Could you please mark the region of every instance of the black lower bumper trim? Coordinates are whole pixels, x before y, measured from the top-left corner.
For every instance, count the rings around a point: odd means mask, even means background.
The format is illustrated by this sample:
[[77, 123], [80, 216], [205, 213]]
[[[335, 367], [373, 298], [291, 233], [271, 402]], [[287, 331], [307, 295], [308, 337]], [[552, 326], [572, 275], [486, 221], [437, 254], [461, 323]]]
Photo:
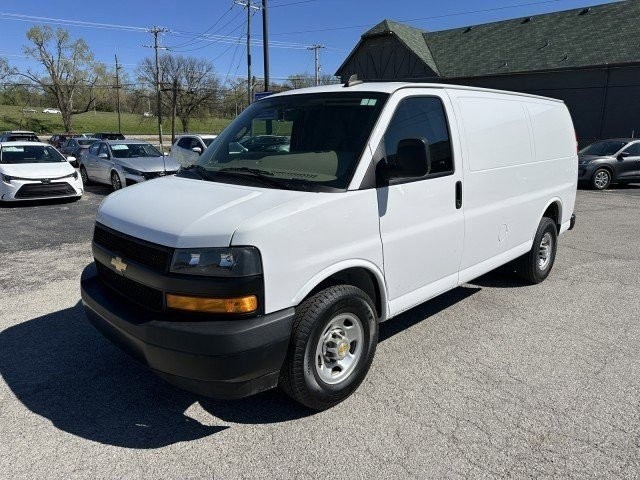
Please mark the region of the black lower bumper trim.
[[570, 224], [568, 230], [572, 230], [575, 226], [576, 222], [576, 215], [574, 214], [572, 214], [570, 220]]
[[170, 319], [126, 301], [106, 286], [95, 274], [95, 268], [86, 267], [81, 283], [81, 295], [87, 317], [92, 324], [111, 341], [136, 359], [145, 364], [172, 384], [195, 393], [222, 398], [239, 398], [276, 386], [279, 372], [287, 352], [294, 314], [293, 308], [254, 318], [226, 320], [195, 320], [191, 317], [182, 317], [178, 314]]

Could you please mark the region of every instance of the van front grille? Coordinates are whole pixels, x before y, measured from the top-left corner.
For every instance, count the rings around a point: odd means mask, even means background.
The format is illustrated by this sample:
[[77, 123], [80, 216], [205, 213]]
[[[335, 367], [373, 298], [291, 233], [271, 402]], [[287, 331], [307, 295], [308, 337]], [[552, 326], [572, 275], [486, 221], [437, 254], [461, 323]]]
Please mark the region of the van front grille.
[[173, 254], [173, 249], [130, 237], [102, 226], [96, 223], [93, 240], [96, 245], [103, 247], [120, 256], [124, 259], [130, 260], [162, 272], [168, 271]]
[[141, 284], [135, 281], [125, 277], [115, 272], [108, 267], [97, 261], [95, 261], [99, 277], [106, 285], [127, 299], [136, 303], [144, 307], [155, 311], [159, 311], [163, 310], [164, 304], [163, 292]]

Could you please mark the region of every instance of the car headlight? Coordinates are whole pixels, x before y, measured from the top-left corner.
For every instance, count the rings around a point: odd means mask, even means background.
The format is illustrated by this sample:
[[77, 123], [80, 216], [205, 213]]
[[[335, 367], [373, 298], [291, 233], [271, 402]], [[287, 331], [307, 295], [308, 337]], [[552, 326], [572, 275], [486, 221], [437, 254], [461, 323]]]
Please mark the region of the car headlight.
[[143, 173], [137, 170], [127, 167], [122, 167], [124, 172], [131, 175], [138, 176], [143, 176]]
[[583, 159], [579, 160], [578, 164], [581, 165], [585, 165], [591, 162], [593, 160], [589, 159]]
[[242, 277], [262, 274], [262, 267], [259, 251], [253, 247], [231, 247], [226, 248], [182, 249], [177, 249], [174, 254], [170, 270], [173, 273], [208, 276], [225, 277]]

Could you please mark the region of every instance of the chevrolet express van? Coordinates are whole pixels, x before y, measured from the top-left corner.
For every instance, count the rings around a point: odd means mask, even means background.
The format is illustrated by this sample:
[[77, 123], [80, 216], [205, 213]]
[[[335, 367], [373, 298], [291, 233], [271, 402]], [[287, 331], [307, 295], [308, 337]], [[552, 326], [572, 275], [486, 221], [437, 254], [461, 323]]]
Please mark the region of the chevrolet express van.
[[[530, 95], [440, 84], [374, 83], [349, 82], [345, 84], [297, 90], [267, 97], [246, 108], [211, 144], [193, 164], [182, 168], [175, 177], [158, 179], [115, 192], [105, 199], [98, 211], [93, 240], [94, 262], [83, 271], [82, 298], [88, 318], [103, 334], [173, 384], [196, 393], [222, 398], [242, 397], [277, 386], [304, 405], [318, 410], [331, 407], [351, 394], [364, 379], [375, 355], [379, 323], [511, 261], [528, 282], [539, 283], [549, 275], [557, 252], [559, 235], [572, 227], [577, 178], [577, 148], [570, 113], [561, 101]], [[288, 145], [280, 149], [252, 149], [250, 138], [259, 136], [286, 137]]]

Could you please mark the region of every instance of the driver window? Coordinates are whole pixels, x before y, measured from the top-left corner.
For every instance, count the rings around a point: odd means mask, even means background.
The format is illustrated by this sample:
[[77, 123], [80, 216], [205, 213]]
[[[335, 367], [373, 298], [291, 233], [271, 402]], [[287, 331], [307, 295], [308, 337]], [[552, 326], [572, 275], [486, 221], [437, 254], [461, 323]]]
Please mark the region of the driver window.
[[630, 157], [640, 157], [640, 143], [635, 143], [624, 150], [628, 153]]
[[101, 146], [100, 147], [97, 155], [104, 154], [102, 153], [107, 154], [107, 158], [109, 158], [110, 157], [107, 144], [103, 143], [99, 145]]
[[392, 161], [396, 153], [398, 144], [401, 140], [406, 139], [424, 138], [428, 141], [431, 160], [430, 176], [436, 174], [440, 175], [453, 173], [454, 169], [453, 158], [448, 126], [444, 108], [440, 99], [435, 97], [411, 97], [401, 101], [396, 110], [385, 134], [384, 143], [387, 158]]

